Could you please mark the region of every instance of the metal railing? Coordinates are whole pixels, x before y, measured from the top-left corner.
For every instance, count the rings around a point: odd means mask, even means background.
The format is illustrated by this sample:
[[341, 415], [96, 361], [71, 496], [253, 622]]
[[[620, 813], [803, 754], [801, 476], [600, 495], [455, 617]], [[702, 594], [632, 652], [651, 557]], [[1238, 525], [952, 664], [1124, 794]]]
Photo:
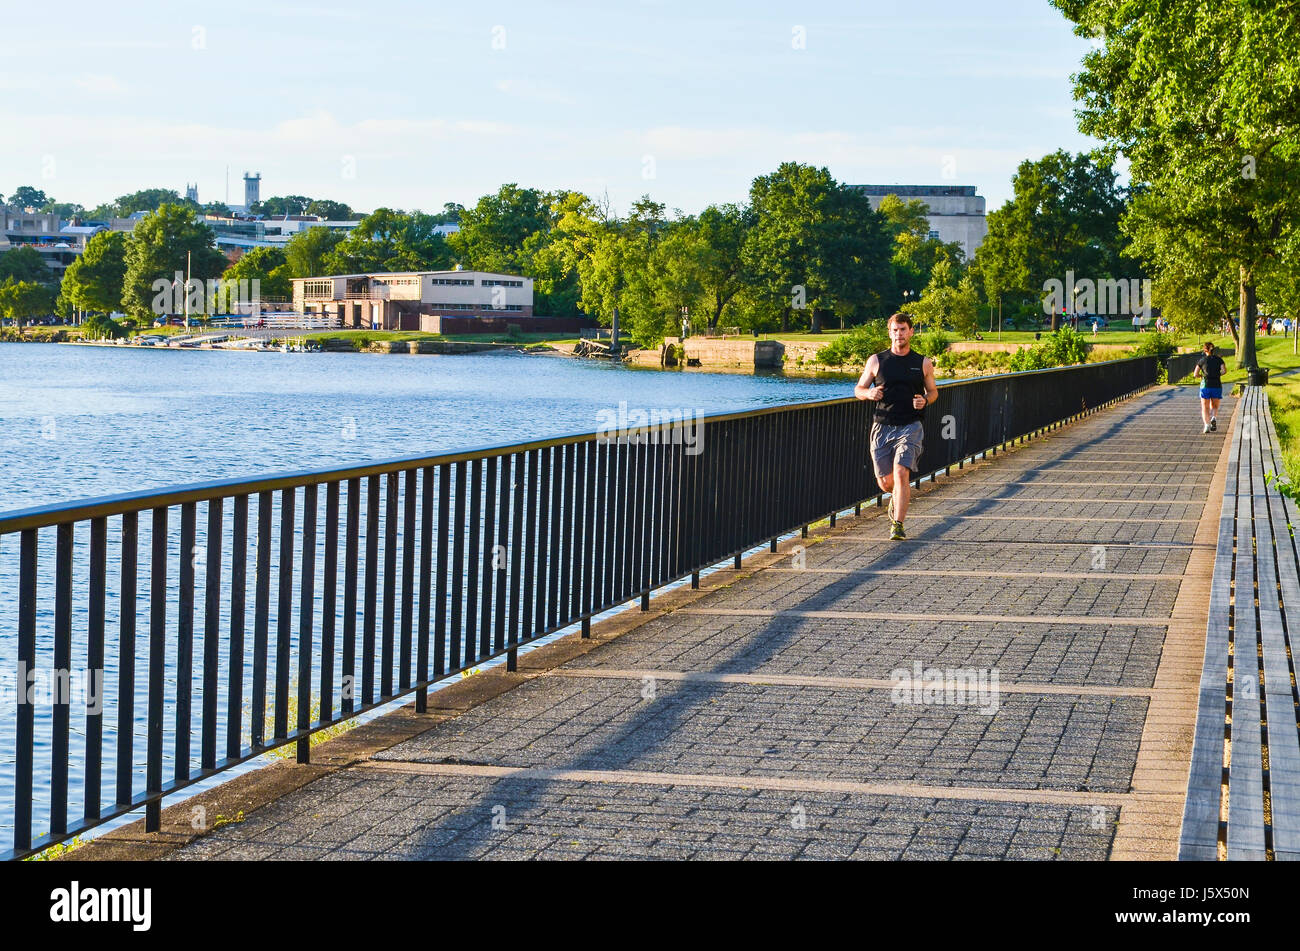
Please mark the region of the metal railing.
[[[424, 712], [430, 685], [504, 653], [512, 670], [518, 647], [580, 622], [585, 637], [593, 616], [639, 597], [645, 610], [651, 591], [699, 572], [779, 538], [880, 496], [869, 463], [870, 406], [850, 398], [699, 417], [678, 413], [647, 425], [497, 447], [339, 469], [197, 484], [0, 514], [0, 672], [40, 671], [68, 685], [77, 669], [102, 678], [96, 699], [55, 691], [41, 702], [20, 695], [0, 710], [0, 735], [14, 737], [11, 803], [14, 849], [1, 857], [23, 856], [143, 806], [148, 830], [159, 828], [161, 798], [277, 747], [295, 742], [299, 762], [308, 761], [310, 734], [411, 693]], [[926, 415], [921, 474], [945, 469], [1155, 383], [1156, 360], [1152, 357], [946, 383]], [[37, 753], [49, 761], [48, 781], [34, 782]]]
[[1198, 352], [1176, 354], [1166, 359], [1167, 379], [1170, 384], [1175, 383], [1190, 375], [1203, 354]]

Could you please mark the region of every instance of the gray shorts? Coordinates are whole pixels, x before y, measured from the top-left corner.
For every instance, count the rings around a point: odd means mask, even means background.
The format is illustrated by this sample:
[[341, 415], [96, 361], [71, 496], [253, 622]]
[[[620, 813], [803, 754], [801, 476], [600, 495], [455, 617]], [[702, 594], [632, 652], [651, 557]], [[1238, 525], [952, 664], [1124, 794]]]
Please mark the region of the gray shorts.
[[874, 422], [870, 434], [870, 445], [874, 469], [877, 477], [892, 474], [895, 464], [899, 464], [916, 473], [923, 446], [923, 424], [919, 421], [896, 426], [880, 422]]

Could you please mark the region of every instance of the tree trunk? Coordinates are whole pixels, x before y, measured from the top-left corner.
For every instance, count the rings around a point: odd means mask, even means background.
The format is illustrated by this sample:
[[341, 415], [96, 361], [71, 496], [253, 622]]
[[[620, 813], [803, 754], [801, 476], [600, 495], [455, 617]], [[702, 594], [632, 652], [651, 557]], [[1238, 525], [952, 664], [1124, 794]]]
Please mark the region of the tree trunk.
[[810, 319], [810, 333], [816, 334], [821, 332], [821, 318], [822, 312], [820, 308], [813, 308]]
[[787, 306], [782, 309], [781, 316], [781, 333], [788, 333], [790, 328], [790, 308]]
[[1255, 324], [1257, 319], [1256, 296], [1252, 273], [1243, 265], [1240, 272], [1239, 317], [1239, 347], [1237, 364], [1238, 368], [1256, 367]]

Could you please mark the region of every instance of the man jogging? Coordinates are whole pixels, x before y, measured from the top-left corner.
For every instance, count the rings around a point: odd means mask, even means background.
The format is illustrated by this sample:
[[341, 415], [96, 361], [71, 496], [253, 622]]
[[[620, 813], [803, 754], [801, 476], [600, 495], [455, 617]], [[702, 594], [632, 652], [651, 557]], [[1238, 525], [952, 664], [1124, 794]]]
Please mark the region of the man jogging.
[[923, 409], [938, 398], [933, 361], [909, 349], [913, 331], [911, 315], [896, 313], [888, 321], [891, 349], [870, 356], [855, 389], [857, 399], [876, 401], [870, 442], [874, 471], [880, 488], [890, 494], [891, 540], [906, 538], [903, 525], [909, 502], [910, 481], [919, 461], [923, 444]]
[[1225, 361], [1214, 352], [1214, 344], [1208, 341], [1203, 344], [1204, 353], [1198, 361], [1194, 371], [1195, 376], [1204, 378], [1200, 390], [1201, 410], [1204, 427], [1203, 435], [1217, 429], [1217, 412], [1222, 394], [1222, 375], [1226, 368]]

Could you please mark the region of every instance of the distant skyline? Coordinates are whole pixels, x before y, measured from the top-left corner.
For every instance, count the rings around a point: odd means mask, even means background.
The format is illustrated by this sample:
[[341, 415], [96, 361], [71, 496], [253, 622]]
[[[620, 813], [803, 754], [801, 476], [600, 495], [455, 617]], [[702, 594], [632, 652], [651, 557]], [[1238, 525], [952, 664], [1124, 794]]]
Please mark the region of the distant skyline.
[[595, 3], [528, 4], [511, 2], [469, 8], [398, 1], [387, 4], [173, 3], [144, 0], [126, 10], [75, 0], [57, 6], [26, 4], [5, 11], [6, 35], [44, 38], [42, 52], [6, 57], [0, 70], [0, 122], [8, 132], [0, 163], [0, 195], [26, 184], [88, 208], [136, 190], [197, 182], [200, 201], [243, 202], [243, 172], [262, 172], [261, 197], [295, 194], [338, 200], [364, 212], [383, 206], [438, 212], [446, 202], [472, 203], [507, 182], [547, 190], [567, 188], [609, 198], [619, 214], [643, 193], [687, 214], [712, 203], [745, 201], [751, 180], [788, 160], [827, 167], [836, 179], [853, 184], [974, 184], [992, 211], [1009, 198], [1016, 165], [1060, 148], [1076, 152], [1098, 144], [1076, 131], [1069, 78], [1088, 46], [1046, 0], [998, 0], [988, 3], [682, 3], [647, 0], [614, 8]]

